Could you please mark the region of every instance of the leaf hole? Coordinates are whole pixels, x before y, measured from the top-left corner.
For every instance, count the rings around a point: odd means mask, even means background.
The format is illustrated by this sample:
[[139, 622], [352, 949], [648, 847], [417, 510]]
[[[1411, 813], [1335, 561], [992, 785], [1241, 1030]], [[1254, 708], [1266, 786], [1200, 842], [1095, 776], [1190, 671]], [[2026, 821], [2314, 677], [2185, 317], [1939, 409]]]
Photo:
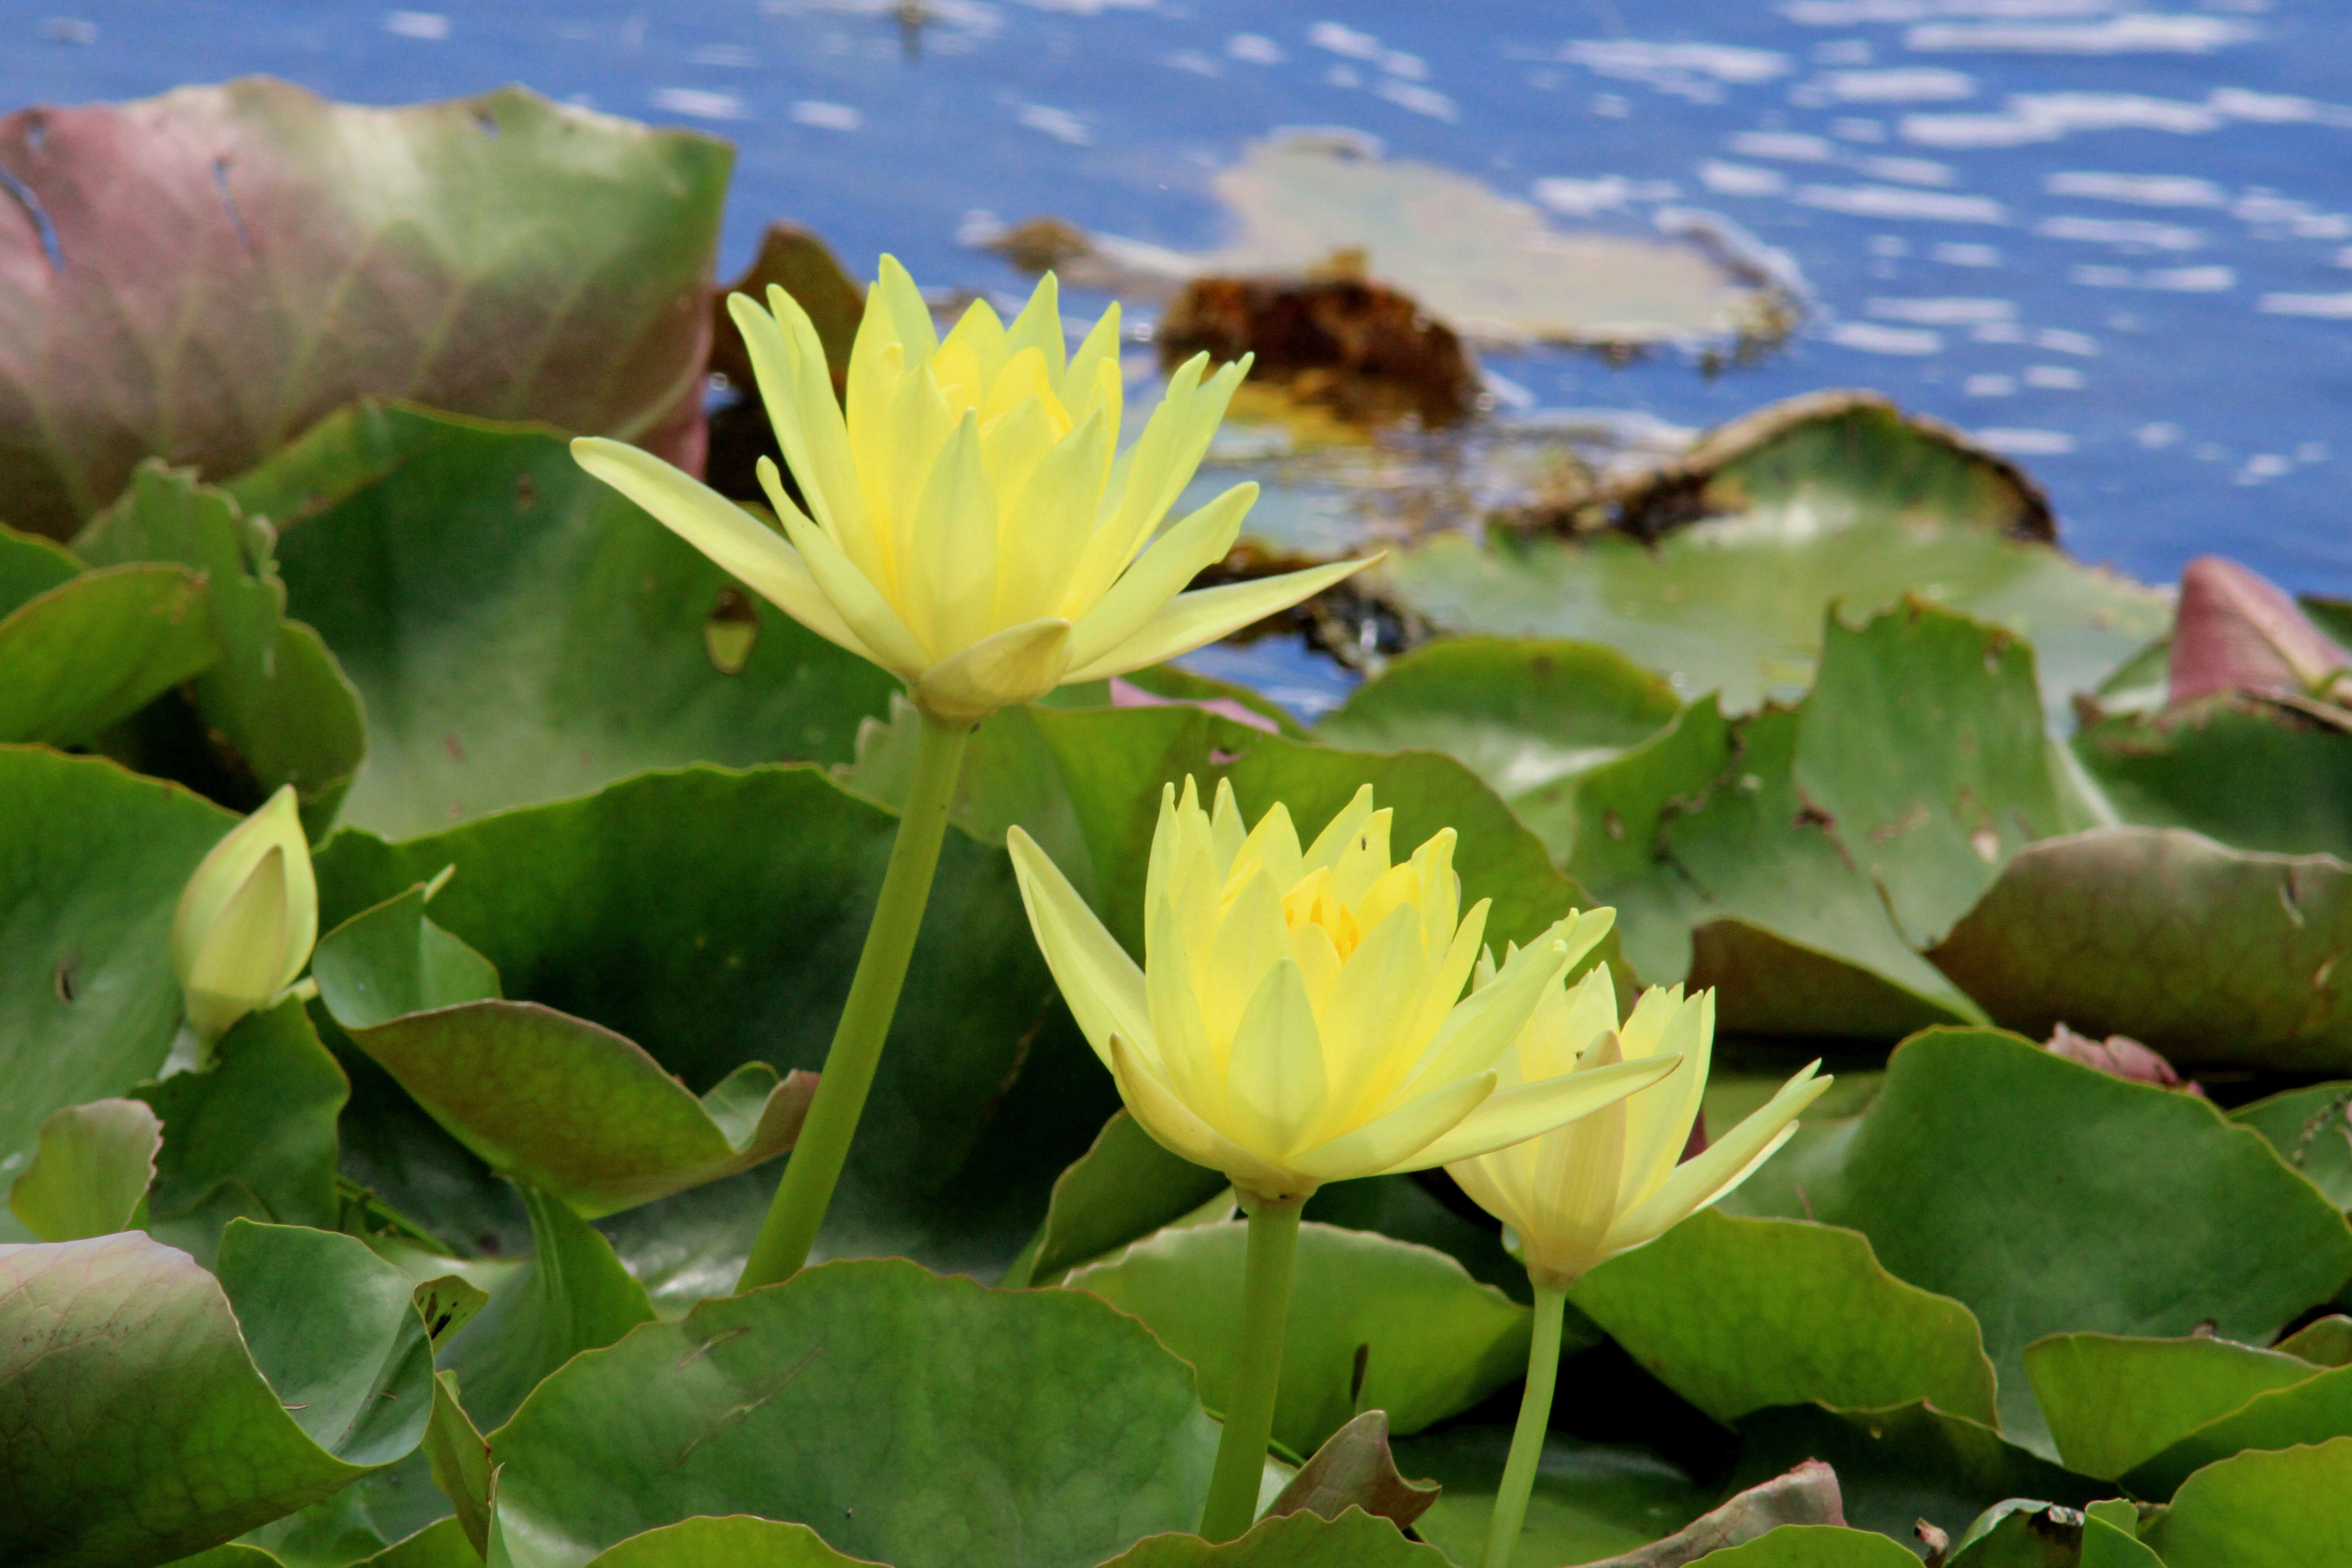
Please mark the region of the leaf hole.
[[79, 960], [78, 954], [62, 959], [57, 966], [54, 976], [54, 991], [59, 1003], [70, 1005], [78, 999], [76, 975]]
[[[24, 212], [35, 229], [45, 256], [53, 273], [64, 270], [65, 265], [56, 228], [38, 196], [28, 183], [4, 163], [0, 163], [0, 188], [4, 188]], [[37, 136], [40, 122], [36, 117], [32, 124]], [[37, 138], [34, 150], [38, 151], [39, 142]]]
[[758, 611], [750, 595], [733, 583], [721, 587], [704, 627], [705, 648], [712, 667], [724, 676], [740, 675], [751, 656], [760, 630]]

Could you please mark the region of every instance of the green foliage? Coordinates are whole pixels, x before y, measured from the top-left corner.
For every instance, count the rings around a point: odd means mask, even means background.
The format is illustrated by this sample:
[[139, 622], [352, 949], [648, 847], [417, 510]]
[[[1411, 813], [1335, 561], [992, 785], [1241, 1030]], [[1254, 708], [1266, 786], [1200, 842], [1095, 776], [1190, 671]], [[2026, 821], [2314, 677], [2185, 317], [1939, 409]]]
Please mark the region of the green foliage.
[[[917, 721], [894, 679], [793, 622], [572, 463], [571, 429], [695, 449], [722, 147], [502, 94], [413, 110], [353, 110], [259, 81], [119, 108], [58, 110], [40, 176], [115, 182], [71, 212], [67, 291], [106, 287], [177, 323], [159, 361], [102, 334], [38, 365], [0, 328], [0, 381], [53, 395], [56, 421], [0, 438], [0, 510], [72, 545], [0, 528], [0, 1559], [37, 1568], [1444, 1568], [1481, 1560], [1529, 1342], [1528, 1281], [1506, 1236], [1438, 1172], [1327, 1185], [1308, 1202], [1260, 1523], [1222, 1545], [1195, 1537], [1234, 1370], [1243, 1238], [1226, 1184], [1141, 1131], [1053, 989], [1002, 846], [1023, 826], [1139, 958], [1150, 841], [1168, 784], [1232, 783], [1252, 818], [1279, 801], [1308, 835], [1369, 783], [1406, 848], [1445, 827], [1491, 942], [1527, 942], [1572, 907], [1612, 905], [1614, 978], [1715, 988], [1721, 1030], [1699, 1134], [1719, 1137], [1827, 1043], [1840, 1083], [1728, 1200], [1574, 1283], [1561, 1386], [1514, 1568], [1902, 1564], [1921, 1520], [1956, 1539], [1950, 1568], [2240, 1568], [2330, 1561], [2352, 1526], [2352, 1131], [2340, 1076], [2352, 1068], [2352, 717], [2311, 692], [2232, 690], [2171, 704], [2167, 597], [2067, 560], [2039, 493], [2013, 467], [1864, 395], [1808, 398], [1731, 425], [1558, 532], [1431, 533], [1349, 591], [1451, 633], [1390, 661], [1310, 731], [1256, 696], [1170, 667], [995, 714], [974, 733], [913, 968], [814, 1269], [742, 1296], [730, 1292], [825, 1056], [898, 825]], [[204, 852], [281, 784], [315, 838], [322, 931], [308, 979], [198, 1056], [168, 954], [173, 908]], [[857, 295], [806, 234], [778, 237], [760, 267], [811, 298], [838, 391]], [[2031, 1045], [2057, 1025], [2155, 1047], [2231, 1107], [2095, 1071]], [[268, 247], [267, 287], [222, 296], [219, 177]], [[186, 175], [204, 211], [161, 250], [144, 237]], [[156, 127], [237, 151], [223, 176]], [[145, 409], [123, 437], [99, 440], [98, 407]], [[2323, 603], [2305, 643], [2352, 626]], [[742, 384], [738, 340], [709, 362]]]
[[[883, 711], [893, 680], [747, 595], [698, 552], [577, 467], [555, 434], [372, 403], [331, 418], [228, 488], [247, 511], [275, 520], [289, 610], [323, 636], [365, 702], [369, 760], [344, 805], [348, 822], [396, 837], [433, 832], [503, 808], [577, 795], [645, 770], [700, 761], [736, 765], [786, 759], [847, 761], [860, 718]], [[715, 667], [705, 631], [724, 603], [755, 612], [756, 638], [735, 673]]]
[[915, 1568], [950, 1563], [1087, 1568], [1143, 1534], [1190, 1528], [1204, 1496], [1214, 1437], [1186, 1367], [1136, 1322], [1078, 1291], [994, 1292], [897, 1260], [822, 1265], [779, 1287], [700, 1303], [679, 1323], [649, 1325], [552, 1375], [490, 1440], [501, 1470], [497, 1502], [507, 1558], [516, 1568], [568, 1568], [642, 1531], [706, 1510], [705, 1498], [772, 1519], [817, 1520], [837, 1550]]
[[[1299, 1455], [1309, 1454], [1361, 1409], [1385, 1409], [1395, 1432], [1407, 1435], [1474, 1405], [1525, 1368], [1530, 1314], [1492, 1288], [1475, 1283], [1450, 1257], [1387, 1237], [1310, 1222], [1299, 1226], [1298, 1258], [1274, 1431], [1276, 1439]], [[1199, 1371], [1202, 1401], [1213, 1411], [1224, 1410], [1231, 1385], [1246, 1226], [1223, 1223], [1168, 1229], [1106, 1261], [1073, 1272], [1067, 1283], [1138, 1317]]]

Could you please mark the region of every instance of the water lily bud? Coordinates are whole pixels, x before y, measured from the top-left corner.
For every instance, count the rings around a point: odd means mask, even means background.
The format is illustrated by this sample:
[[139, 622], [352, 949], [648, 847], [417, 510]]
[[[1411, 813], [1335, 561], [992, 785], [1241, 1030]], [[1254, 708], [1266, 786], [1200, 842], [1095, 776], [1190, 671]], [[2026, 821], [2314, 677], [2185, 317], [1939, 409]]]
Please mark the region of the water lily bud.
[[1710, 1062], [1714, 1018], [1714, 992], [1686, 996], [1681, 987], [1650, 988], [1621, 1026], [1610, 978], [1598, 969], [1575, 988], [1552, 987], [1497, 1067], [1502, 1084], [1621, 1071], [1626, 1066], [1666, 1058], [1678, 1061], [1670, 1075], [1580, 1121], [1480, 1156], [1448, 1163], [1448, 1172], [1477, 1204], [1517, 1233], [1522, 1259], [1537, 1285], [1566, 1285], [1608, 1258], [1641, 1246], [1737, 1187], [1793, 1133], [1796, 1119], [1831, 1083], [1813, 1062], [1790, 1079], [1769, 1102], [1691, 1160], [1678, 1162], [1700, 1110]]
[[248, 1013], [268, 1005], [297, 979], [307, 963], [317, 937], [317, 890], [307, 843], [292, 786], [285, 786], [212, 847], [191, 878], [179, 901], [169, 942], [174, 970], [183, 988], [188, 1022], [198, 1037], [209, 1046]]
[[765, 458], [759, 474], [782, 534], [662, 460], [620, 442], [590, 437], [572, 443], [577, 460], [812, 631], [907, 679], [916, 703], [939, 719], [966, 722], [1070, 683], [1101, 679], [1169, 659], [1297, 603], [1371, 563], [1356, 561], [1188, 593], [1189, 582], [1231, 549], [1257, 487], [1241, 483], [1163, 529], [1161, 525], [1199, 464], [1246, 366], [1234, 363], [1208, 375], [1205, 354], [1179, 368], [1133, 448], [1113, 460], [1122, 416], [1118, 308], [1114, 304], [1073, 353], [1065, 345], [1055, 279], [1049, 273], [1009, 327], [985, 301], [975, 301], [943, 340], [909, 275], [886, 256], [864, 310], [848, 368], [846, 409], [838, 402], [814, 325], [785, 290], [771, 288], [766, 308], [740, 294], [730, 302], [805, 512]]
[[1016, 826], [1008, 840], [1032, 928], [1075, 1017], [1139, 1123], [1171, 1152], [1226, 1174], [1247, 1197], [1297, 1198], [1326, 1182], [1431, 1167], [1518, 1142], [1610, 1104], [1669, 1073], [1672, 1057], [1500, 1088], [1496, 1067], [1545, 994], [1611, 929], [1612, 910], [1567, 917], [1466, 997], [1488, 908], [1483, 900], [1463, 915], [1451, 828], [1435, 835], [1402, 864], [1390, 863], [1390, 816], [1364, 788], [1304, 850], [1282, 805], [1245, 831], [1230, 784], [1220, 783], [1212, 816], [1188, 778], [1181, 799], [1166, 790], [1147, 876], [1147, 963], [1139, 969], [1036, 844]]

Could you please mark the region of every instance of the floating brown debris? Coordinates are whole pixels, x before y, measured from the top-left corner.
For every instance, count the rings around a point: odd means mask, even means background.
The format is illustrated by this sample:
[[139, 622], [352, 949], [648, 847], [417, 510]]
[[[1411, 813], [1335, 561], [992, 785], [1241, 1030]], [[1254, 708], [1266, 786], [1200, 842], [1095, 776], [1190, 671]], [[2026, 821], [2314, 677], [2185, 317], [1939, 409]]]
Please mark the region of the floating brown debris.
[[1456, 423], [1475, 408], [1480, 386], [1476, 369], [1457, 334], [1423, 311], [1412, 300], [1392, 289], [1355, 277], [1295, 280], [1212, 278], [1188, 283], [1169, 305], [1156, 334], [1164, 368], [1204, 351], [1221, 363], [1255, 354], [1251, 378], [1285, 387], [1295, 399], [1360, 424], [1388, 424], [1409, 415], [1430, 427]]

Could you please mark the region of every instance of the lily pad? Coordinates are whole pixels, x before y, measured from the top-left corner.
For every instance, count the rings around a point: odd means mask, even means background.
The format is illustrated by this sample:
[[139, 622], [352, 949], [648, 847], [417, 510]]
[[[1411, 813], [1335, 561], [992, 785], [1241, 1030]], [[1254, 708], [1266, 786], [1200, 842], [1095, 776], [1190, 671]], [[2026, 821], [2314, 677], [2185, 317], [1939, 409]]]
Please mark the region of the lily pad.
[[365, 752], [365, 729], [357, 694], [313, 629], [282, 618], [286, 591], [273, 563], [274, 531], [244, 516], [233, 498], [151, 459], [134, 472], [130, 490], [76, 539], [76, 550], [95, 566], [174, 562], [202, 573], [222, 657], [177, 696], [163, 699], [108, 742], [110, 752], [142, 772], [177, 778], [244, 813], [257, 808], [277, 787], [291, 784], [303, 804], [305, 823], [314, 837], [322, 835]]
[[[1590, 1562], [1670, 1535], [1705, 1510], [1716, 1495], [1677, 1467], [1643, 1448], [1591, 1443], [1554, 1432], [1546, 1436], [1512, 1568], [1553, 1568], [1559, 1563]], [[1461, 1423], [1396, 1443], [1397, 1462], [1407, 1473], [1432, 1478], [1444, 1487], [1438, 1500], [1416, 1524], [1416, 1531], [1460, 1564], [1480, 1562], [1497, 1485], [1508, 1453], [1510, 1426]]]
[[2352, 1368], [2320, 1371], [2298, 1383], [2257, 1394], [2242, 1407], [2190, 1431], [2128, 1472], [2124, 1482], [2137, 1495], [2154, 1498], [2169, 1496], [2201, 1468], [2247, 1450], [2274, 1450], [2352, 1436]]
[[2189, 1433], [2242, 1406], [2260, 1394], [2310, 1380], [2320, 1369], [2294, 1356], [2208, 1336], [2153, 1340], [2078, 1333], [2052, 1336], [2028, 1348], [2025, 1364], [2062, 1457], [2077, 1471], [2108, 1479], [2119, 1479]]
[[1809, 1459], [1784, 1475], [1738, 1492], [1672, 1535], [1592, 1564], [1588, 1568], [1676, 1568], [1706, 1559], [1712, 1552], [1748, 1543], [1787, 1525], [1843, 1527], [1843, 1510], [1837, 1479], [1830, 1466]]
[[[1140, 953], [1145, 872], [1164, 784], [1194, 777], [1206, 799], [1221, 779], [1230, 779], [1246, 817], [1253, 820], [1279, 800], [1303, 829], [1328, 820], [1368, 783], [1381, 806], [1395, 811], [1392, 842], [1407, 847], [1450, 826], [1460, 835], [1453, 862], [1462, 879], [1465, 907], [1482, 897], [1495, 900], [1486, 926], [1489, 943], [1531, 940], [1569, 910], [1593, 902], [1553, 865], [1541, 844], [1462, 763], [1433, 754], [1366, 755], [1295, 742], [1188, 706], [1117, 710], [1017, 709], [995, 714], [977, 733], [960, 784], [956, 817], [975, 835], [994, 843], [1016, 822], [1037, 839], [1123, 943]], [[887, 801], [900, 794], [914, 719], [908, 711], [863, 735], [851, 784]]]
[[593, 1560], [592, 1568], [859, 1568], [865, 1561], [835, 1552], [808, 1526], [743, 1515], [695, 1517], [650, 1531], [610, 1548]]
[[152, 1110], [137, 1100], [116, 1099], [63, 1109], [52, 1114], [41, 1127], [37, 1155], [11, 1187], [7, 1205], [18, 1223], [40, 1242], [64, 1243], [140, 1228], [163, 1130]]
[[[431, 906], [432, 921], [494, 963], [506, 992], [635, 1041], [692, 1096], [708, 1093], [755, 1057], [785, 1072], [822, 1065], [896, 829], [895, 818], [808, 767], [732, 772], [706, 767], [638, 776], [583, 799], [508, 813], [400, 845], [346, 829], [318, 855], [322, 925], [331, 925], [457, 867]], [[1052, 1184], [1116, 1105], [1116, 1091], [1066, 1018], [1030, 934], [1004, 853], [950, 833], [894, 1030], [819, 1249], [822, 1256], [907, 1253], [936, 1267], [1000, 1271], [1034, 1232]], [[509, 1215], [510, 1202], [478, 1158], [426, 1124], [391, 1140], [402, 1169], [352, 1172], [402, 1210], [463, 1241], [469, 1215]], [[704, 1232], [700, 1258], [747, 1247], [766, 1204], [761, 1172], [713, 1184], [711, 1208], [687, 1195], [670, 1200]], [[649, 1210], [642, 1240], [669, 1249], [679, 1244]], [[1025, 1099], [1031, 1080], [1051, 1090], [1042, 1100]]]
[[1001, 1282], [1010, 1288], [1057, 1283], [1069, 1269], [1139, 1239], [1201, 1206], [1228, 1186], [1227, 1179], [1167, 1151], [1123, 1108], [1107, 1122], [1092, 1147], [1055, 1181], [1045, 1225]]
[[[228, 488], [247, 511], [275, 522], [289, 612], [318, 629], [365, 700], [369, 752], [343, 807], [345, 821], [395, 837], [433, 831], [503, 808], [581, 794], [645, 769], [701, 762], [739, 765], [777, 760], [848, 761], [859, 719], [883, 710], [898, 681], [751, 597], [698, 552], [576, 466], [559, 434], [371, 403], [338, 415]], [[722, 613], [755, 630], [749, 650], [715, 664], [708, 631]]]
[[178, 786], [138, 777], [103, 759], [66, 757], [42, 747], [0, 747], [0, 927], [12, 934], [0, 944], [0, 1175], [12, 1179], [30, 1158], [38, 1128], [55, 1110], [121, 1094], [162, 1068], [182, 1013], [182, 996], [168, 957], [168, 931], [184, 881], [236, 818]]
[[2273, 1452], [2248, 1452], [2210, 1466], [2183, 1483], [2168, 1510], [2146, 1526], [2140, 1540], [2159, 1556], [2166, 1568], [2305, 1568], [2340, 1551], [2352, 1521], [2352, 1436]]
[[429, 1415], [430, 1345], [407, 1279], [354, 1239], [306, 1229], [236, 1223], [224, 1238], [218, 1279], [180, 1252], [132, 1233], [51, 1246], [0, 1247], [0, 1438], [13, 1458], [0, 1478], [0, 1555], [61, 1566], [165, 1562], [226, 1541], [247, 1528], [303, 1507], [415, 1448]]
[[1818, 677], [1802, 710], [1795, 761], [1796, 785], [1809, 803], [1828, 816], [1840, 844], [1882, 889], [1897, 925], [1915, 948], [1929, 946], [1976, 901], [2005, 858], [2028, 842], [2062, 831], [2061, 815], [2034, 682], [2034, 650], [1997, 628], [1910, 598], [1856, 631], [1829, 615]]
[[1710, 1553], [1705, 1560], [1721, 1568], [1903, 1568], [1917, 1560], [1910, 1551], [1885, 1536], [1866, 1531], [1823, 1525], [1783, 1525], [1753, 1542]]
[[1563, 860], [1570, 852], [1576, 822], [1572, 805], [1575, 778], [1655, 734], [1675, 718], [1681, 705], [1664, 680], [1640, 668], [1612, 649], [1591, 644], [1463, 637], [1433, 642], [1395, 660], [1315, 727], [1314, 738], [1327, 744], [1360, 751], [1429, 750], [1451, 755], [1475, 772]]
[[1833, 602], [1854, 620], [1893, 606], [1907, 592], [2001, 626], [2032, 642], [2046, 700], [2089, 688], [2170, 624], [2168, 595], [2074, 562], [2052, 544], [2046, 504], [2013, 467], [1934, 423], [1906, 416], [1874, 394], [1832, 393], [1790, 400], [1722, 427], [1621, 502], [1640, 538], [1612, 531], [1584, 539], [1439, 536], [1390, 559], [1385, 578], [1400, 605], [1449, 632], [1580, 639], [1610, 646], [1665, 678], [1685, 700], [1714, 689], [1735, 713], [1803, 691], [1821, 653], [1824, 613]]
[[182, 566], [159, 564], [118, 566], [83, 574], [14, 606], [0, 623], [0, 741], [78, 745], [212, 665], [222, 652], [208, 614], [205, 582]]
[[338, 1150], [337, 1120], [349, 1093], [345, 1076], [315, 1034], [301, 1001], [289, 999], [268, 1010], [248, 1014], [217, 1042], [213, 1063], [204, 1071], [177, 1073], [133, 1091], [163, 1122], [163, 1140], [150, 1205], [150, 1234], [210, 1265], [226, 1225], [238, 1216], [274, 1224], [333, 1229], [338, 1210], [334, 1184]]
[[1887, 1037], [1934, 1023], [1982, 1020], [1975, 1005], [1905, 942], [1878, 888], [1798, 787], [1796, 770], [1804, 724], [1800, 711], [1771, 707], [1734, 726], [1709, 697], [1689, 706], [1662, 734], [1583, 776], [1575, 797], [1579, 826], [1568, 868], [1600, 899], [1617, 908], [1626, 955], [1647, 981], [1717, 986], [1726, 1032]]
[[1438, 1484], [1408, 1479], [1396, 1469], [1386, 1412], [1375, 1409], [1363, 1412], [1341, 1426], [1302, 1464], [1265, 1511], [1276, 1517], [1305, 1510], [1332, 1521], [1351, 1508], [1391, 1521], [1401, 1529], [1411, 1528], [1440, 1494]]
[[[1297, 1454], [1310, 1454], [1360, 1410], [1384, 1409], [1395, 1432], [1407, 1435], [1474, 1405], [1523, 1372], [1528, 1352], [1530, 1313], [1492, 1288], [1479, 1285], [1446, 1255], [1387, 1237], [1308, 1221], [1299, 1227], [1298, 1255], [1273, 1436]], [[1199, 1372], [1202, 1403], [1221, 1412], [1229, 1398], [1247, 1225], [1233, 1222], [1166, 1230], [1101, 1263], [1074, 1270], [1066, 1282], [1138, 1317]]]
[[61, 537], [117, 497], [141, 458], [156, 455], [218, 477], [247, 468], [340, 405], [363, 395], [408, 396], [470, 415], [544, 420], [699, 456], [701, 373], [709, 326], [701, 308], [732, 153], [715, 139], [598, 116], [512, 87], [465, 100], [391, 109], [331, 103], [288, 81], [248, 78], [127, 103], [28, 108], [0, 121], [0, 145], [20, 198], [41, 220], [6, 226], [0, 259], [23, 301], [0, 341], [0, 468], [16, 524]]
[[2352, 859], [2352, 734], [2289, 706], [2241, 691], [2209, 696], [2155, 714], [2114, 716], [2081, 730], [2072, 742], [2074, 753], [2121, 821], [2142, 826], [2191, 829], [2236, 848], [2280, 853], [2324, 853]]
[[1570, 1299], [1651, 1373], [1708, 1415], [1727, 1424], [1759, 1408], [1814, 1401], [1848, 1407], [1886, 1406], [1925, 1398], [1942, 1410], [1992, 1424], [1996, 1386], [1976, 1321], [1961, 1303], [1902, 1282], [1879, 1266], [1867, 1237], [1833, 1226], [1702, 1212], [1648, 1246], [1606, 1262], [1578, 1281]]
[[1912, 1539], [1914, 1522], [1924, 1520], [1956, 1539], [1982, 1510], [2006, 1499], [2029, 1496], [2076, 1507], [2113, 1490], [2112, 1485], [2071, 1473], [1978, 1422], [1916, 1402], [1880, 1409], [1840, 1410], [1818, 1405], [1787, 1406], [1754, 1413], [1738, 1424], [1743, 1441], [1731, 1484], [1741, 1487], [1769, 1478], [1806, 1458], [1819, 1459], [1835, 1469], [1847, 1522], [1901, 1540]]
[[725, 1502], [729, 1510], [810, 1522], [837, 1551], [910, 1567], [1090, 1568], [1142, 1534], [1191, 1529], [1204, 1496], [1216, 1437], [1184, 1366], [1138, 1323], [1079, 1291], [998, 1292], [891, 1259], [824, 1264], [774, 1288], [699, 1303], [681, 1323], [644, 1325], [615, 1345], [578, 1358], [548, 1380], [491, 1439], [499, 1464], [498, 1525], [513, 1568], [577, 1568], [620, 1541]]
[[2352, 1209], [2352, 1084], [2338, 1082], [2284, 1091], [2229, 1112], [2230, 1120], [2260, 1132], [2289, 1164], [2314, 1184], [2339, 1208]]
[[1350, 1510], [1329, 1521], [1308, 1512], [1263, 1519], [1244, 1535], [1231, 1542], [1213, 1544], [1193, 1534], [1169, 1533], [1147, 1537], [1100, 1568], [1447, 1568], [1448, 1559], [1433, 1547], [1409, 1541], [1393, 1523], [1359, 1510]]
[[438, 1360], [456, 1377], [458, 1405], [478, 1428], [493, 1428], [507, 1420], [539, 1384], [578, 1353], [611, 1344], [655, 1315], [643, 1287], [626, 1272], [605, 1239], [559, 1201], [527, 1186], [522, 1194], [532, 1222], [534, 1254], [494, 1286], [479, 1313], [450, 1337]]
[[458, 942], [425, 916], [425, 889], [418, 887], [352, 919], [321, 939], [315, 967], [322, 1001], [352, 1040], [385, 1068], [449, 1131], [493, 1169], [548, 1194], [588, 1219], [627, 1208], [760, 1164], [791, 1147], [814, 1091], [815, 1074], [781, 1078], [763, 1062], [745, 1062], [698, 1100], [639, 1046], [618, 1034], [539, 1005], [497, 999], [495, 973], [480, 959], [466, 966], [450, 951]]
[[1993, 1031], [1936, 1029], [1909, 1039], [1893, 1055], [1882, 1093], [1843, 1138], [1801, 1155], [1814, 1165], [1797, 1197], [1819, 1221], [1863, 1231], [1886, 1269], [1912, 1284], [1958, 1300], [1977, 1315], [2000, 1380], [2000, 1426], [2014, 1439], [2050, 1452], [2049, 1429], [2025, 1374], [2025, 1346], [2055, 1331], [2179, 1336], [2210, 1318], [2221, 1334], [2243, 1341], [2267, 1338], [2289, 1317], [2333, 1294], [2352, 1273], [2352, 1231], [2335, 1209], [2248, 1130], [2231, 1126], [2203, 1100], [2104, 1075]]
[[2013, 857], [1991, 888], [1928, 956], [2002, 1025], [2042, 1038], [2060, 1022], [2095, 1038], [2116, 1033], [2139, 1040], [2186, 1068], [2198, 1066], [2255, 1066], [2325, 1072], [2352, 1067], [2352, 869], [2330, 855], [2281, 856], [2236, 851], [2184, 830], [2116, 826], [2032, 844]]

